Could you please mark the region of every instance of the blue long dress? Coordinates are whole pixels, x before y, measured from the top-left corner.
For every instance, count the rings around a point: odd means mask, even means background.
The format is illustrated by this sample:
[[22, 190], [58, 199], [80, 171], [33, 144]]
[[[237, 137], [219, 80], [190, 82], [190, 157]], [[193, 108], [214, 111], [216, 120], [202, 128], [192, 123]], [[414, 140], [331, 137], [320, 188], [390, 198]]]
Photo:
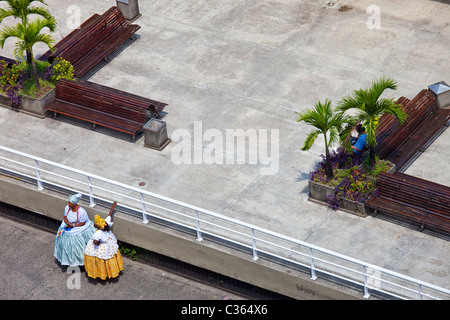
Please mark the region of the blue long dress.
[[90, 239], [95, 232], [94, 223], [89, 218], [86, 211], [82, 207], [78, 206], [77, 211], [73, 212], [68, 205], [65, 208], [64, 215], [70, 223], [85, 222], [85, 225], [69, 229], [65, 229], [67, 224], [63, 220], [57, 232], [54, 247], [54, 256], [62, 265], [73, 266], [84, 266], [84, 251], [87, 244]]

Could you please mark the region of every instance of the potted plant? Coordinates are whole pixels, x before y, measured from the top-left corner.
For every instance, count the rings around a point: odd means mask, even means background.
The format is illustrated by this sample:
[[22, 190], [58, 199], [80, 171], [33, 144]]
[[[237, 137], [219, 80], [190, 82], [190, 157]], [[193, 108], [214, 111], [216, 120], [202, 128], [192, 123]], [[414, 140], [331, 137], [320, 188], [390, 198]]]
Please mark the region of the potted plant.
[[46, 105], [54, 100], [55, 96], [55, 87], [57, 80], [64, 78], [72, 80], [74, 77], [74, 71], [73, 67], [69, 61], [60, 58], [56, 58], [54, 64], [51, 65], [47, 62], [39, 62], [42, 66], [39, 70], [41, 87], [39, 90], [34, 86], [32, 80], [25, 84], [20, 92], [21, 100], [21, 111], [43, 118], [46, 114], [45, 109]]
[[346, 119], [342, 114], [337, 114], [335, 113], [330, 100], [326, 99], [324, 103], [318, 101], [313, 108], [309, 108], [301, 112], [297, 112], [298, 116], [298, 122], [304, 122], [316, 128], [308, 134], [301, 150], [309, 150], [316, 140], [318, 136], [322, 134], [324, 136], [325, 148], [325, 156], [320, 164], [320, 170], [315, 173], [309, 181], [309, 190], [310, 198], [319, 201], [326, 201], [326, 197], [330, 194], [334, 192], [334, 187], [325, 184], [334, 178], [333, 166], [332, 163], [329, 149], [331, 145], [339, 140], [339, 133]]
[[367, 215], [365, 211], [365, 202], [371, 197], [377, 195], [376, 178], [382, 172], [391, 172], [395, 170], [395, 165], [389, 161], [376, 158], [375, 166], [370, 168], [369, 158], [367, 157], [360, 165], [356, 165], [342, 171], [342, 179], [340, 184], [335, 189], [333, 194], [328, 196], [327, 201], [328, 205], [334, 210], [340, 209], [349, 212], [365, 217]]
[[347, 171], [349, 169], [356, 166], [357, 168], [362, 162], [362, 156], [347, 153], [344, 148], [340, 147], [338, 149], [331, 152], [330, 155], [330, 164], [333, 170], [334, 174], [332, 179], [327, 179], [325, 172], [326, 164], [326, 160], [325, 156], [321, 155], [322, 159], [317, 165], [314, 171], [310, 172], [309, 189], [309, 199], [311, 200], [320, 202], [324, 204], [328, 204], [330, 197], [335, 196], [335, 190], [339, 188], [342, 184]]
[[[10, 38], [17, 38], [14, 50], [14, 54], [20, 61], [25, 51], [27, 60], [21, 64], [24, 75], [22, 82], [23, 87], [21, 97], [21, 110], [27, 112], [40, 116], [43, 116], [40, 106], [52, 100], [52, 86], [47, 83], [39, 77], [38, 64], [33, 55], [33, 48], [36, 43], [44, 43], [51, 49], [54, 42], [53, 38], [48, 34], [41, 31], [46, 28], [53, 32], [56, 28], [56, 21], [46, 9], [41, 7], [31, 7], [32, 0], [18, 1], [6, 0], [10, 8], [1, 10], [0, 15], [0, 21], [9, 16], [13, 16], [21, 20], [17, 24], [5, 26], [0, 32], [0, 47], [3, 48], [6, 41]], [[29, 21], [29, 14], [38, 14], [40, 17], [33, 21]], [[35, 102], [36, 99], [41, 101]], [[38, 2], [44, 3], [42, 0]]]

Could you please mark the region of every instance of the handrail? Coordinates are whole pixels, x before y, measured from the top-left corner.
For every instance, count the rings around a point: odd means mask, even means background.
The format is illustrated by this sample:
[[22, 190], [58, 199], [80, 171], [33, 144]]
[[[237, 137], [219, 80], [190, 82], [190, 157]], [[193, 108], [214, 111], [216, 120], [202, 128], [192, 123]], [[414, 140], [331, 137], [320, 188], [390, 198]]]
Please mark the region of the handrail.
[[[44, 183], [69, 189], [67, 185], [62, 186], [46, 177], [46, 175], [70, 181], [69, 185], [79, 184], [83, 190], [77, 190], [89, 197], [90, 207], [95, 206], [95, 200], [104, 200], [112, 203], [116, 196], [122, 197], [131, 204], [123, 203], [123, 207], [142, 214], [142, 223], [149, 223], [148, 217], [156, 217], [161, 220], [187, 228], [196, 232], [196, 241], [203, 241], [205, 234], [247, 249], [251, 253], [253, 261], [263, 256], [274, 261], [281, 260], [296, 266], [309, 269], [313, 281], [320, 275], [329, 276], [358, 285], [363, 288], [364, 298], [368, 298], [372, 290], [394, 297], [402, 299], [416, 298], [443, 299], [450, 299], [450, 290], [445, 289], [399, 273], [299, 240], [204, 209], [119, 182], [54, 162], [6, 147], [0, 145], [0, 150], [33, 161], [32, 165], [0, 156], [0, 160], [11, 163], [13, 168], [0, 166], [1, 169], [23, 175], [36, 180], [37, 187], [39, 191], [44, 189]], [[111, 187], [116, 187], [126, 190], [127, 194], [114, 191], [96, 185], [94, 181], [98, 181]], [[81, 175], [85, 180], [81, 181], [63, 174], [53, 172], [56, 168], [71, 174]], [[21, 166], [35, 172], [32, 175], [15, 171]], [[277, 241], [289, 242], [289, 245], [279, 245]], [[355, 265], [358, 269], [350, 268], [345, 264]], [[138, 194], [136, 198], [129, 195], [130, 192]], [[52, 170], [42, 169], [44, 165], [49, 166]], [[321, 254], [331, 258], [331, 260], [324, 259]], [[107, 194], [102, 197], [97, 190]], [[180, 208], [189, 211], [184, 213], [180, 212]], [[406, 287], [405, 282], [410, 286], [415, 288]], [[369, 274], [368, 270], [372, 270], [373, 274]], [[157, 215], [157, 211], [164, 212]], [[227, 227], [230, 223], [234, 227]], [[298, 245], [298, 249], [291, 249]], [[432, 293], [425, 293], [426, 289]], [[174, 205], [178, 210], [173, 209]], [[306, 253], [300, 250], [305, 249]], [[399, 283], [393, 281], [397, 279]]]

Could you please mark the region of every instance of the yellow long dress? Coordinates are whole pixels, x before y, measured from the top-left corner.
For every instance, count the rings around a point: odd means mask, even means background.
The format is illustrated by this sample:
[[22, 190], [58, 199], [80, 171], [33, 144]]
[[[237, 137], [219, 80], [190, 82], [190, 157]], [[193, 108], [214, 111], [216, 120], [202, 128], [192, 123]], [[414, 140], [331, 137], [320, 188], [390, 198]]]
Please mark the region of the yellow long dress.
[[[111, 278], [116, 278], [124, 268], [123, 259], [118, 247], [117, 240], [112, 232], [99, 229], [97, 230], [89, 241], [85, 249], [84, 256], [84, 262], [85, 270], [89, 277], [96, 279], [97, 278], [104, 280]], [[94, 240], [99, 240], [100, 244], [95, 246]]]

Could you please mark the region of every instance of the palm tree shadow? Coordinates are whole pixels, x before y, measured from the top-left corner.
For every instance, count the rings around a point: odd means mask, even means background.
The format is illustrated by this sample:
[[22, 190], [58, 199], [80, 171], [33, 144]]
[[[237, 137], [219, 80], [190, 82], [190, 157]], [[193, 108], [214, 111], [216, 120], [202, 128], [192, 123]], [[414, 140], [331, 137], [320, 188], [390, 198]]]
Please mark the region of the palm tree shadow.
[[[297, 170], [298, 174], [296, 178], [295, 177], [295, 182], [301, 182], [308, 181], [310, 178], [310, 174], [302, 171]], [[300, 192], [300, 194], [309, 194], [309, 185], [307, 184]]]

